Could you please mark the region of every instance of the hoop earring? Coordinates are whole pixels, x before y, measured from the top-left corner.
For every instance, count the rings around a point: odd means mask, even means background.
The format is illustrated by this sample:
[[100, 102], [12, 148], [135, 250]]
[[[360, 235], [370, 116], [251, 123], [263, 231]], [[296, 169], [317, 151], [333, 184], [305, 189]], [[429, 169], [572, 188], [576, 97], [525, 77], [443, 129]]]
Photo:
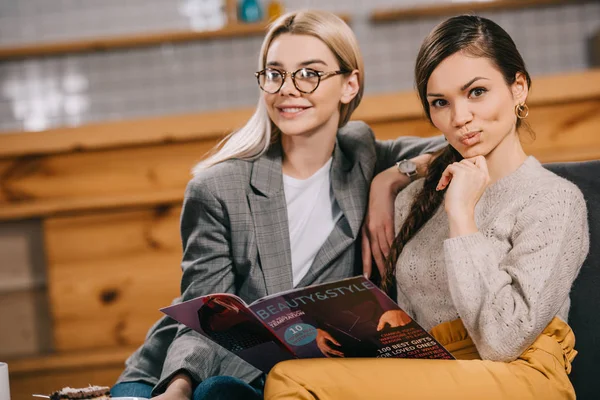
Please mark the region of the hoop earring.
[[529, 112], [529, 107], [524, 103], [520, 104], [517, 104], [515, 107], [515, 113], [518, 119], [524, 119], [528, 116]]

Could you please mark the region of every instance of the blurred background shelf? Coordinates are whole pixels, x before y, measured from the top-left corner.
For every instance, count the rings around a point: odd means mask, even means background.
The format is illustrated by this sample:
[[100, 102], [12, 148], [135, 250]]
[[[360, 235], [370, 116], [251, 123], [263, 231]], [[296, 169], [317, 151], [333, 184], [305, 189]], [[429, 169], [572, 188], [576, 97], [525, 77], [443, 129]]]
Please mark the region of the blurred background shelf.
[[118, 49], [160, 45], [166, 43], [172, 43], [198, 40], [217, 39], [251, 35], [263, 35], [268, 24], [261, 22], [248, 24], [237, 23], [229, 25], [221, 29], [212, 31], [180, 31], [162, 32], [109, 37], [89, 38], [60, 42], [40, 43], [10, 47], [0, 47], [0, 60], [35, 57], [73, 53], [114, 50]]
[[[221, 29], [201, 31], [187, 30], [156, 32], [133, 34], [119, 36], [93, 37], [74, 40], [61, 41], [44, 43], [26, 44], [15, 46], [6, 46], [0, 47], [0, 61], [12, 59], [16, 59], [49, 56], [64, 54], [114, 50], [120, 49], [161, 45], [167, 43], [175, 43], [249, 36], [261, 36], [266, 32], [269, 22], [262, 21], [255, 23], [235, 23], [227, 25]], [[349, 24], [350, 20], [348, 15], [338, 15]]]
[[443, 4], [427, 5], [415, 7], [392, 7], [377, 9], [372, 12], [370, 16], [371, 21], [377, 23], [407, 20], [415, 18], [423, 18], [465, 13], [523, 8], [567, 4], [590, 3], [598, 0], [498, 0], [484, 1], [463, 1]]

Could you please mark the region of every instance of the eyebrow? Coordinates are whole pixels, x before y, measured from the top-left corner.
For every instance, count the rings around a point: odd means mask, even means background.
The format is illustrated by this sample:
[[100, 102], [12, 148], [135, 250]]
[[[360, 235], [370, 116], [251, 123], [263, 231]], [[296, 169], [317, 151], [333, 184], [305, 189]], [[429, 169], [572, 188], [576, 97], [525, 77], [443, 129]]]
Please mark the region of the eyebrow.
[[[464, 91], [465, 90], [469, 87], [475, 82], [482, 79], [484, 80], [488, 80], [488, 78], [480, 77], [475, 77], [468, 82], [462, 86], [461, 85], [460, 91]], [[443, 94], [433, 93], [429, 93], [428, 92], [427, 97], [444, 97], [444, 95]]]
[[[302, 62], [299, 64], [301, 67], [305, 67], [312, 64], [321, 64], [325, 66], [329, 65], [325, 61], [318, 59], [311, 59]], [[277, 61], [271, 61], [266, 64], [266, 66], [284, 67], [283, 66], [283, 64]]]

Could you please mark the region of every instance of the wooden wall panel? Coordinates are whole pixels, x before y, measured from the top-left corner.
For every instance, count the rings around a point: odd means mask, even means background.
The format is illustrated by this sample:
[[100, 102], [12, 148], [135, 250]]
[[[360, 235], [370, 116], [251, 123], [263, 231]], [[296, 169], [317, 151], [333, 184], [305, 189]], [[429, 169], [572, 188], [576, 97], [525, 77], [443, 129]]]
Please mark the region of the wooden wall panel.
[[[0, 217], [19, 216], [18, 207], [21, 213], [38, 209], [40, 214], [49, 210], [54, 213], [76, 209], [117, 207], [121, 204], [137, 203], [137, 199], [146, 197], [161, 200], [181, 199], [182, 191], [190, 177], [190, 168], [206, 154], [216, 143], [214, 138], [201, 141], [70, 153], [22, 157], [0, 161]], [[170, 195], [161, 198], [161, 193]]]
[[378, 139], [383, 140], [391, 140], [396, 138], [400, 135], [409, 136], [428, 137], [438, 135], [441, 133], [427, 121], [419, 119], [408, 119], [404, 120], [392, 121], [374, 123], [370, 125]]
[[179, 230], [180, 206], [167, 208], [156, 208], [47, 219], [45, 224], [48, 265], [49, 297], [53, 320], [55, 350], [60, 352], [101, 347], [130, 345], [141, 343], [148, 328], [162, 315], [157, 309], [170, 304], [171, 300], [179, 294], [181, 249]]
[[521, 137], [526, 151], [534, 155], [542, 162], [578, 161], [600, 159], [600, 115], [598, 111], [600, 107], [600, 99], [581, 102], [550, 105], [533, 109], [528, 120], [536, 136], [533, 141], [526, 133]]

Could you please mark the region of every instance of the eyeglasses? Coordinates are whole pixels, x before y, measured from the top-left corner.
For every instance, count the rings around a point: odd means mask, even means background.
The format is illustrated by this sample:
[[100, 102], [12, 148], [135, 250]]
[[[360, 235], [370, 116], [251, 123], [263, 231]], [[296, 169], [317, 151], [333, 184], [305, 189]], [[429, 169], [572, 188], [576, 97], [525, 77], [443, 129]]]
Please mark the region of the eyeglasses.
[[302, 68], [292, 72], [282, 71], [271, 68], [266, 68], [261, 71], [255, 73], [260, 88], [267, 93], [274, 94], [278, 92], [283, 86], [286, 76], [290, 75], [296, 89], [302, 93], [307, 94], [313, 93], [318, 87], [322, 78], [347, 73], [347, 71], [340, 70], [328, 72], [318, 71], [308, 68]]

